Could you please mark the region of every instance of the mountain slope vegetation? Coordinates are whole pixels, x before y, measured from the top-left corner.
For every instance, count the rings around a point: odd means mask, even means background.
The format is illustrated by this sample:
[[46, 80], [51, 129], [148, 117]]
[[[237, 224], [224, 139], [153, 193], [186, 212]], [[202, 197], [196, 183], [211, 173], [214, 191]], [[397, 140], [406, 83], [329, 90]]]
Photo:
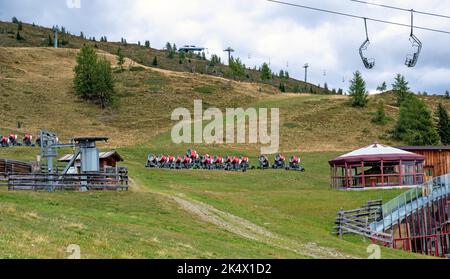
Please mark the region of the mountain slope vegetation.
[[[65, 249], [71, 244], [80, 245], [82, 258], [359, 258], [367, 258], [367, 243], [357, 237], [338, 238], [332, 234], [336, 212], [341, 208], [356, 208], [370, 199], [390, 200], [401, 191], [342, 192], [329, 189], [328, 161], [343, 152], [377, 141], [394, 145], [403, 143], [391, 140], [388, 133], [398, 117], [398, 108], [394, 106], [395, 98], [392, 94], [370, 96], [367, 108], [351, 108], [347, 96], [282, 93], [269, 84], [233, 81], [220, 77], [149, 67], [130, 59], [126, 60], [125, 71], [114, 71], [118, 100], [115, 106], [105, 109], [78, 99], [73, 92], [72, 81], [77, 48], [18, 47], [0, 47], [0, 108], [4, 116], [0, 124], [0, 134], [32, 132], [35, 136], [41, 127], [56, 132], [64, 142], [75, 136], [110, 136], [111, 142], [100, 146], [105, 150], [116, 148], [125, 159], [124, 165], [129, 168], [131, 181], [129, 192], [52, 193], [10, 192], [0, 186], [0, 258], [63, 258], [69, 256]], [[307, 172], [265, 171], [253, 170], [246, 173], [232, 173], [195, 170], [185, 172], [144, 169], [147, 153], [183, 154], [190, 144], [173, 145], [169, 132], [175, 122], [170, 120], [172, 110], [178, 107], [193, 108], [193, 99], [201, 99], [205, 107], [217, 107], [223, 110], [229, 107], [263, 107], [280, 109], [280, 150], [287, 155], [300, 154]], [[202, 153], [248, 155], [254, 165], [259, 154], [259, 145], [193, 145]], [[0, 148], [0, 157], [32, 161], [39, 153], [39, 148]], [[389, 120], [386, 125], [378, 125], [371, 122], [380, 98], [384, 100]], [[382, 258], [424, 257], [382, 248]], [[422, 97], [433, 108], [441, 101], [449, 108], [449, 102], [440, 97]], [[117, 69], [116, 56], [99, 48], [98, 54], [110, 60]], [[61, 154], [72, 150], [61, 150]]]

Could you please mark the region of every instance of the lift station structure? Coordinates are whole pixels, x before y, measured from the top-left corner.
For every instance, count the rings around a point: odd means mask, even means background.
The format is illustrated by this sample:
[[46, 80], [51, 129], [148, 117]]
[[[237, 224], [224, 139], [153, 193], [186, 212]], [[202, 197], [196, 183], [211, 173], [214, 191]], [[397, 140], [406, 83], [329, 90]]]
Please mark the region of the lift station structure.
[[[124, 167], [116, 167], [100, 168], [100, 160], [99, 151], [97, 147], [97, 142], [108, 142], [108, 137], [79, 137], [71, 139], [69, 143], [65, 144], [60, 142], [56, 134], [45, 130], [41, 130], [39, 139], [37, 141], [40, 148], [41, 161], [46, 161], [46, 164], [40, 164], [40, 171], [27, 174], [9, 174], [8, 179], [8, 186], [10, 190], [47, 190], [51, 192], [57, 190], [79, 190], [84, 191], [92, 189], [99, 190], [111, 190], [128, 189], [128, 169]], [[62, 171], [55, 167], [58, 155], [57, 150], [63, 148], [75, 148], [74, 155]], [[69, 173], [69, 171], [74, 165], [79, 156], [81, 167], [79, 173]]]

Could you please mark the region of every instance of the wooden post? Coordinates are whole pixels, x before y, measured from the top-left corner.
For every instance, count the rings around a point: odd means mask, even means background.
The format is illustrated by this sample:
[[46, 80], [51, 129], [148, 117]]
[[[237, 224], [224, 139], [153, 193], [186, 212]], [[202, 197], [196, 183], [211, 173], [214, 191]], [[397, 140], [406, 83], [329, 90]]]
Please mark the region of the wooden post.
[[362, 174], [361, 172], [362, 178], [362, 185], [364, 189], [365, 187], [365, 174], [364, 165], [364, 161], [362, 161]]

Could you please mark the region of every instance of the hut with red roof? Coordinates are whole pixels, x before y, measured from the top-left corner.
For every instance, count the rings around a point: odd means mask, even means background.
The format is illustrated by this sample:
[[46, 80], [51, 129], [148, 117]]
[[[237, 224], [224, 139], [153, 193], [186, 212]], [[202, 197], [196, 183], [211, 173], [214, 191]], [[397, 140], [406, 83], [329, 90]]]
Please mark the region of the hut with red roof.
[[337, 189], [352, 189], [385, 188], [413, 187], [424, 183], [424, 164], [425, 156], [381, 144], [376, 143], [371, 145], [351, 152], [338, 157], [328, 162], [331, 168], [331, 187]]

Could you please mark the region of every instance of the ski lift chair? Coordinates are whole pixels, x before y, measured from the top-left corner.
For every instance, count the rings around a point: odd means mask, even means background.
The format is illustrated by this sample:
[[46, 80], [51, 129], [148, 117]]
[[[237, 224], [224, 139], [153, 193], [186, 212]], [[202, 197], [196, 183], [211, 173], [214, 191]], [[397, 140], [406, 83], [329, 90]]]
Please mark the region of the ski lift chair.
[[370, 42], [368, 34], [367, 23], [366, 18], [364, 18], [365, 27], [366, 35], [366, 39], [362, 44], [359, 49], [359, 53], [364, 65], [366, 69], [370, 69], [374, 68], [375, 64], [375, 59], [369, 59], [366, 57], [365, 57], [364, 53], [368, 48], [368, 47], [370, 44]]
[[415, 67], [418, 61], [420, 53], [421, 53], [422, 46], [422, 42], [413, 34], [413, 10], [411, 10], [411, 32], [409, 40], [411, 43], [413, 48], [416, 48], [416, 52], [413, 54], [407, 55], [405, 63], [406, 66], [410, 68]]

